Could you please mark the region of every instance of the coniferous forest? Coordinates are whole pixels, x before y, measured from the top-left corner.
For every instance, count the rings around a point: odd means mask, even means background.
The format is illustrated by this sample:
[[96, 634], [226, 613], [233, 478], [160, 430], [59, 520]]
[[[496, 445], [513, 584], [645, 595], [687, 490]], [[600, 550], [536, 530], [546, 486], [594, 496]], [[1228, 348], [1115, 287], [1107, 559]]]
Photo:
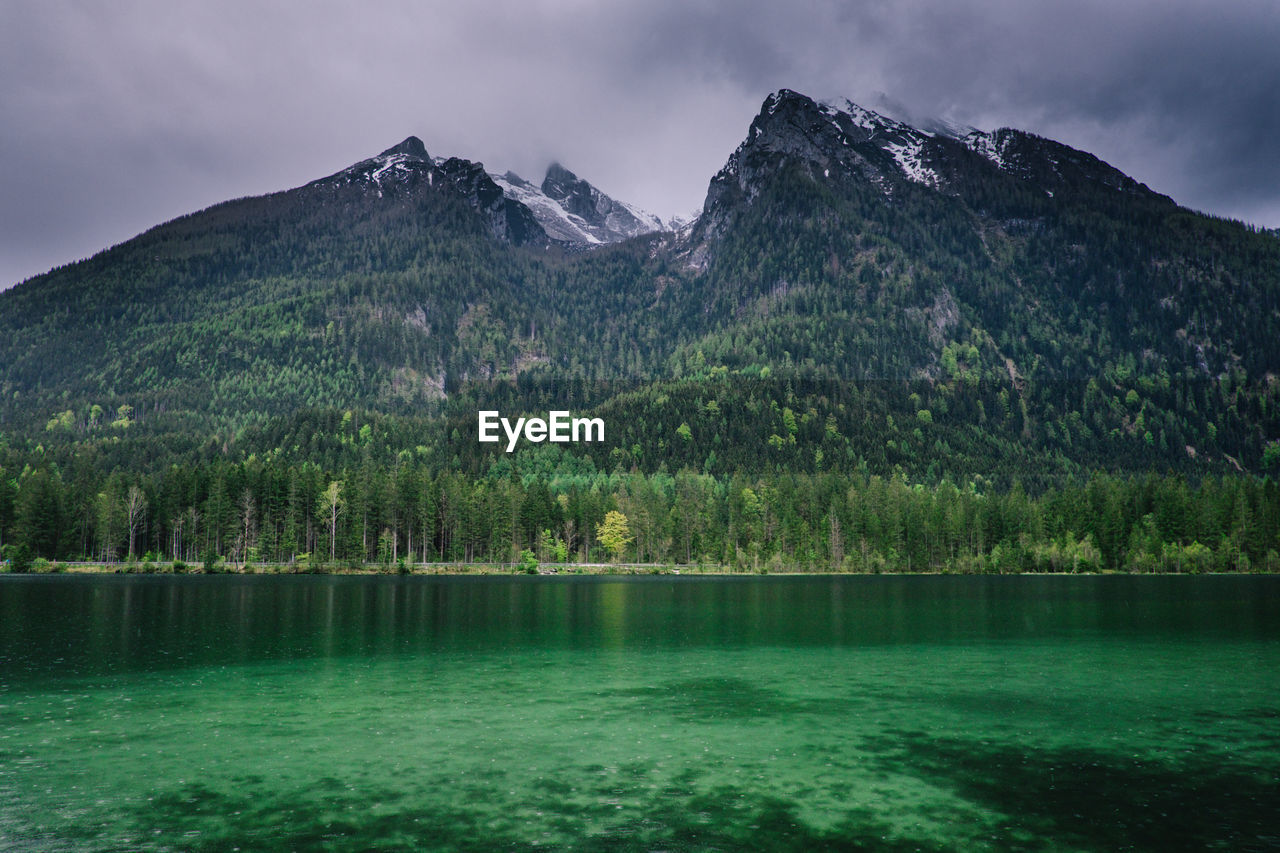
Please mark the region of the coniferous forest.
[[[1280, 237], [1184, 209], [1086, 154], [1025, 134], [1002, 137], [999, 165], [954, 140], [931, 136], [919, 154], [936, 177], [930, 185], [906, 179], [878, 146], [845, 127], [839, 149], [822, 147], [830, 116], [798, 94], [771, 95], [747, 139], [712, 183], [701, 218], [680, 232], [655, 233], [590, 250], [541, 238], [486, 195], [483, 173], [421, 157], [401, 183], [372, 186], [350, 170], [282, 194], [234, 201], [170, 222], [85, 261], [56, 269], [0, 294], [0, 542], [14, 571], [62, 561], [126, 562], [153, 570], [404, 568], [429, 563], [628, 563], [760, 571], [1275, 571], [1280, 569]], [[484, 408], [515, 417], [564, 410], [605, 421], [603, 443], [504, 447], [476, 442], [476, 412]]]

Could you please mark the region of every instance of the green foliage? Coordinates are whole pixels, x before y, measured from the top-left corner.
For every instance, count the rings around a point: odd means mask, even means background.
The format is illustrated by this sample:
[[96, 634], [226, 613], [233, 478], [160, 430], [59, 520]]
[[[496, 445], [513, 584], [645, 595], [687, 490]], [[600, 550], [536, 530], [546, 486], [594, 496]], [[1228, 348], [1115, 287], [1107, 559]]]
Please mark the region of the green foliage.
[[8, 571], [15, 574], [24, 574], [31, 571], [33, 563], [32, 555], [29, 547], [25, 544], [9, 545], [4, 546], [4, 558], [8, 563]]
[[[936, 482], [928, 458], [955, 476], [1041, 470], [1052, 480], [1086, 470], [1227, 470], [1226, 454], [1250, 471], [1260, 471], [1267, 438], [1276, 435], [1276, 392], [1264, 377], [1279, 370], [1274, 312], [1280, 244], [1273, 236], [1180, 210], [1153, 194], [1125, 192], [1086, 174], [1048, 198], [1033, 185], [954, 151], [955, 192], [947, 195], [906, 183], [892, 197], [865, 181], [822, 182], [791, 166], [763, 178], [754, 202], [732, 209], [701, 270], [657, 237], [573, 255], [515, 249], [492, 241], [471, 209], [443, 191], [375, 199], [353, 189], [322, 198], [316, 188], [229, 203], [160, 227], [87, 261], [61, 269], [0, 295], [0, 424], [60, 455], [86, 445], [130, 471], [179, 458], [273, 451], [331, 466], [338, 456], [421, 449], [442, 469], [470, 431], [460, 415], [504, 401], [621, 412], [636, 392], [655, 410], [608, 425], [629, 433], [592, 460], [599, 468], [701, 465], [714, 450], [720, 471], [815, 460], [848, 472], [862, 460], [884, 475], [901, 466], [915, 478]], [[915, 417], [927, 410], [940, 430], [905, 430], [870, 441], [852, 409], [837, 415], [842, 447], [822, 446], [804, 412], [834, 413], [805, 383], [855, 383], [858, 406]], [[353, 414], [351, 422], [278, 444], [243, 440], [332, 405]], [[413, 420], [430, 439], [397, 442], [376, 419], [391, 416]], [[737, 392], [738, 380], [793, 388], [764, 400]], [[691, 391], [672, 408], [655, 402], [686, 383]], [[739, 418], [769, 426], [753, 441]]]
[[[908, 183], [885, 189], [863, 179], [821, 180], [788, 160], [725, 210], [715, 237], [696, 230], [693, 245], [655, 236], [583, 253], [519, 249], [496, 242], [466, 203], [437, 190], [377, 199], [354, 190], [306, 189], [216, 206], [0, 294], [0, 541], [34, 559], [120, 559], [134, 540], [154, 558], [216, 571], [221, 555], [310, 571], [321, 566], [510, 560], [513, 552], [559, 563], [631, 551], [639, 562], [728, 565], [755, 570], [947, 571], [1240, 570], [1271, 566], [1280, 547], [1274, 477], [1280, 465], [1279, 241], [1241, 225], [1196, 215], [1097, 169], [1056, 175], [1054, 195], [959, 148], [948, 151], [948, 193]], [[474, 441], [477, 409], [517, 416], [565, 408], [606, 421], [606, 441], [595, 445], [520, 447], [514, 455]], [[131, 526], [123, 504], [136, 485], [148, 511]]]
[[1265, 472], [1280, 474], [1280, 440], [1276, 440], [1269, 443], [1264, 450], [1262, 458], [1261, 467]]
[[614, 560], [620, 559], [626, 548], [635, 538], [631, 533], [627, 516], [615, 510], [610, 510], [605, 516], [597, 528], [597, 536], [600, 542], [609, 552]]

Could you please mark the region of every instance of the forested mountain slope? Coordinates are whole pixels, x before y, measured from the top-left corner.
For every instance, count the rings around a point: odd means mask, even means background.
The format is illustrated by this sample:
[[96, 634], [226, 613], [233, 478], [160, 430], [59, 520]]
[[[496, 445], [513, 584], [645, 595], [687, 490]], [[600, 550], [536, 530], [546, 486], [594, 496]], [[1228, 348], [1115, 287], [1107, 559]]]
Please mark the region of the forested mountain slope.
[[[1280, 364], [1280, 243], [1274, 234], [1190, 212], [1083, 152], [1015, 130], [952, 136], [924, 132], [847, 103], [825, 105], [784, 89], [767, 98], [744, 141], [710, 183], [703, 214], [690, 228], [589, 247], [551, 238], [531, 209], [475, 162], [431, 157], [414, 136], [371, 159], [295, 190], [231, 202], [170, 222], [88, 260], [54, 270], [0, 295], [0, 423], [12, 471], [34, 448], [64, 457], [94, 447], [106, 466], [161, 466], [167, 459], [271, 453], [302, 460], [309, 451], [282, 440], [334, 412], [364, 412], [395, 436], [386, 453], [413, 451], [433, 465], [482, 472], [505, 454], [474, 442], [476, 408], [499, 406], [514, 413], [561, 408], [602, 415], [609, 425], [606, 445], [574, 448], [600, 469], [851, 470], [1048, 485], [1097, 470], [1266, 471], [1277, 463], [1277, 374]], [[586, 222], [594, 212], [638, 233], [653, 225], [557, 166], [534, 193]]]

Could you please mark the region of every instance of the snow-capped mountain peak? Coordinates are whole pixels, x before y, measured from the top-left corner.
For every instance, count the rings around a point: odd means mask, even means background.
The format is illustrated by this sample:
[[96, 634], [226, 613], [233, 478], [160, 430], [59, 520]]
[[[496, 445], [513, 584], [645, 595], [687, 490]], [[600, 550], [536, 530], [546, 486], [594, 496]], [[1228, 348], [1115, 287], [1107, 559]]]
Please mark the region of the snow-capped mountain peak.
[[508, 197], [526, 205], [551, 238], [570, 244], [595, 245], [621, 241], [632, 237], [666, 229], [659, 218], [624, 202], [611, 198], [558, 163], [552, 163], [539, 187], [511, 172], [489, 175]]
[[548, 239], [571, 246], [586, 247], [616, 242], [667, 228], [658, 217], [610, 197], [557, 163], [550, 166], [540, 187], [512, 172], [488, 173], [480, 163], [454, 157], [432, 157], [420, 138], [412, 135], [400, 143], [313, 184], [318, 187], [355, 189], [382, 198], [399, 198], [434, 186], [456, 192], [483, 216], [496, 236], [518, 243]]
[[922, 128], [843, 99], [819, 102], [784, 88], [767, 97], [743, 141], [712, 180], [706, 198], [700, 235], [715, 236], [741, 204], [751, 205], [767, 180], [784, 168], [798, 168], [816, 182], [871, 184], [890, 199], [905, 189], [904, 184], [916, 184], [953, 196], [962, 185], [982, 178], [985, 169], [993, 169], [1031, 185], [1051, 197], [1083, 182], [1098, 183], [1123, 192], [1150, 192], [1146, 188], [1091, 155], [1023, 131], [1004, 129], [988, 132], [938, 120], [926, 120]]
[[567, 243], [600, 244], [606, 241], [590, 231], [582, 218], [571, 214], [558, 203], [549, 197], [538, 187], [513, 172], [509, 171], [501, 175], [491, 173], [490, 177], [502, 190], [507, 197], [524, 205], [552, 239]]
[[411, 188], [421, 183], [434, 184], [438, 167], [445, 161], [441, 158], [431, 158], [423, 142], [417, 136], [410, 136], [400, 143], [387, 149], [378, 155], [361, 161], [316, 183], [341, 184], [363, 186], [381, 196], [387, 191], [393, 191], [399, 188]]

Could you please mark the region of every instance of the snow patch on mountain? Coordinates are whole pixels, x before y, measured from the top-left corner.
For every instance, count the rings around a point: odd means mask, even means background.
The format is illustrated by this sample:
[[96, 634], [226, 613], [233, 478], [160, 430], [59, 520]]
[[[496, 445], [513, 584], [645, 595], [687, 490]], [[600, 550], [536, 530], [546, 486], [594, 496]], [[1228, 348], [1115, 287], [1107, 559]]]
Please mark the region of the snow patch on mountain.
[[590, 246], [617, 242], [640, 235], [669, 229], [659, 218], [630, 204], [613, 199], [558, 164], [553, 163], [540, 187], [511, 172], [489, 175], [508, 197], [526, 206], [551, 238], [570, 244]]
[[917, 183], [936, 188], [941, 184], [940, 176], [925, 164], [922, 157], [923, 140], [910, 139], [901, 143], [890, 143], [884, 146], [885, 150], [891, 154], [907, 178]]
[[876, 144], [892, 157], [905, 177], [914, 182], [935, 188], [941, 185], [940, 175], [925, 163], [923, 152], [925, 142], [935, 135], [860, 106], [847, 99], [820, 101], [818, 108], [839, 130], [844, 130], [843, 123], [847, 122], [867, 133], [866, 142]]
[[401, 154], [397, 154], [382, 158], [377, 158], [382, 161], [370, 175], [370, 179], [375, 182], [380, 182], [383, 175], [390, 170], [403, 167], [408, 155]]
[[999, 132], [989, 133], [975, 130], [963, 136], [960, 140], [968, 148], [991, 162], [999, 169], [1006, 170], [1008, 166], [1005, 151], [1007, 147], [1008, 137]]
[[851, 120], [853, 125], [874, 134], [878, 132], [887, 131], [899, 132], [915, 130], [907, 125], [865, 108], [847, 99], [833, 99], [819, 102], [818, 107], [825, 115], [838, 122], [840, 116], [846, 116]]
[[600, 244], [607, 242], [591, 232], [585, 220], [568, 212], [559, 204], [547, 196], [536, 186], [512, 172], [501, 175], [489, 175], [503, 191], [506, 196], [525, 205], [552, 239], [570, 243]]
[[361, 161], [325, 179], [324, 182], [352, 185], [364, 185], [382, 197], [385, 190], [413, 185], [424, 181], [430, 186], [435, 184], [435, 170], [445, 162], [445, 158], [431, 158], [416, 138], [411, 136], [409, 140], [378, 155]]
[[631, 204], [620, 200], [612, 199], [613, 203], [626, 212], [629, 217], [639, 223], [643, 229], [636, 233], [647, 233], [660, 230], [665, 230], [666, 226], [661, 218]]
[[488, 173], [480, 163], [456, 158], [431, 157], [420, 139], [411, 136], [401, 143], [313, 184], [317, 185], [357, 187], [379, 198], [400, 196], [418, 191], [422, 187], [442, 187], [454, 190], [485, 218], [495, 235], [519, 243], [538, 237], [539, 228], [551, 240], [583, 249], [615, 242], [648, 233], [671, 230], [662, 220], [630, 204], [613, 199], [559, 165], [553, 163], [541, 187], [511, 172], [503, 174]]

